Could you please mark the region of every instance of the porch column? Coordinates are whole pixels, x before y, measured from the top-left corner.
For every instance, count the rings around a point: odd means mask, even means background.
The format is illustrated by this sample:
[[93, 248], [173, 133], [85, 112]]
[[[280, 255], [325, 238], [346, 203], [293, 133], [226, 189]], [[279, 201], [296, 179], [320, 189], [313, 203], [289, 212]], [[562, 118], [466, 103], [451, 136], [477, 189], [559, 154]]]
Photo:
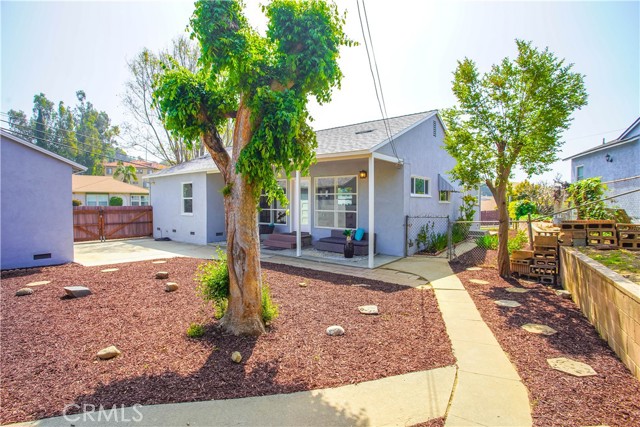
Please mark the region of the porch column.
[[374, 253], [375, 231], [374, 221], [375, 201], [375, 172], [374, 168], [375, 160], [373, 154], [371, 154], [368, 160], [369, 165], [368, 167], [369, 171], [368, 175], [369, 179], [368, 186], [368, 195], [369, 199], [368, 214], [368, 233], [369, 237], [368, 256], [368, 267], [373, 270], [374, 266], [374, 259], [375, 251]]
[[301, 180], [300, 171], [297, 170], [296, 173], [295, 204], [294, 215], [296, 227], [296, 256], [301, 258], [301, 248], [302, 244], [301, 237], [301, 217], [300, 213], [301, 207]]

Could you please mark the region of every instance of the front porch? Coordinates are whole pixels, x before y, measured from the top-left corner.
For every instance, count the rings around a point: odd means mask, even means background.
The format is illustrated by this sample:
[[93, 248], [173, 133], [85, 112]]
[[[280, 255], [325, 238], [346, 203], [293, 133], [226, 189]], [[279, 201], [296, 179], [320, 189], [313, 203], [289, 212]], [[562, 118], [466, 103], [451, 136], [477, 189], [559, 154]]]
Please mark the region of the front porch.
[[314, 262], [340, 265], [363, 268], [377, 268], [403, 258], [401, 257], [379, 254], [373, 255], [373, 266], [371, 266], [369, 255], [361, 256], [355, 256], [352, 258], [345, 258], [343, 254], [339, 253], [319, 250], [311, 246], [304, 247], [298, 252], [296, 248], [288, 248], [278, 249], [261, 244], [261, 258], [269, 263], [269, 258], [278, 256], [301, 259]]

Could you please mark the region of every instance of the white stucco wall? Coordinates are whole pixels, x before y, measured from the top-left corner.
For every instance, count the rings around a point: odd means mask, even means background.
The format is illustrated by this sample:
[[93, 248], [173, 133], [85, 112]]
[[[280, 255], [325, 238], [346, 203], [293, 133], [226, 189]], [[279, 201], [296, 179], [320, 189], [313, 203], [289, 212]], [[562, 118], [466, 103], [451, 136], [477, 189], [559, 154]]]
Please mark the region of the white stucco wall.
[[[1, 240], [0, 257], [0, 268], [5, 269], [43, 266], [67, 263], [73, 261], [73, 241], [72, 188], [71, 183], [72, 167], [68, 164], [2, 136], [0, 146], [0, 204]], [[34, 260], [34, 255], [51, 254], [50, 258]]]

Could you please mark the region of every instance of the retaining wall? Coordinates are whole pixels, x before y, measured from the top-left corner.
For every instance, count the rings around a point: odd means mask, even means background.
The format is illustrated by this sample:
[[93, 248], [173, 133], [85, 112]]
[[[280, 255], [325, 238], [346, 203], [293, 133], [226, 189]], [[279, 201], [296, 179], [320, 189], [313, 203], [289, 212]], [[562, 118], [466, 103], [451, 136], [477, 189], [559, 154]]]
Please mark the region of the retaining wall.
[[635, 377], [640, 380], [640, 285], [634, 283], [571, 247], [560, 247], [560, 254], [561, 258], [560, 269], [561, 279], [564, 287], [571, 292], [574, 301]]

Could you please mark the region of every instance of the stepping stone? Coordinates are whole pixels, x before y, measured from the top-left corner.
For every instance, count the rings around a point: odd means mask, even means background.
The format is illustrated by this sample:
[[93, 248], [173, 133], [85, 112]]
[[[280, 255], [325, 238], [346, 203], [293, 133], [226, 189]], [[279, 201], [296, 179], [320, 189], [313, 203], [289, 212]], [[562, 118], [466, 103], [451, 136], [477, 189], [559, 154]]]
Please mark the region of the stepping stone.
[[344, 328], [338, 325], [329, 326], [326, 330], [327, 335], [332, 336], [340, 336], [345, 334], [345, 332]]
[[157, 272], [155, 276], [156, 279], [168, 279], [169, 275], [169, 273], [165, 271], [159, 271], [161, 272]]
[[40, 281], [28, 283], [26, 286], [29, 287], [33, 287], [45, 285], [51, 283], [51, 281], [46, 281]]
[[110, 346], [101, 350], [97, 353], [97, 355], [100, 359], [105, 360], [111, 359], [121, 354], [121, 351], [114, 346]]
[[167, 262], [166, 260], [160, 260], [156, 261], [152, 261], [153, 264], [163, 264]]
[[514, 293], [525, 293], [529, 292], [529, 289], [513, 287], [503, 289], [507, 292]]
[[522, 326], [520, 327], [523, 329], [528, 332], [538, 334], [549, 336], [554, 334], [558, 332], [554, 329], [548, 326], [540, 324], [533, 324], [529, 323]]
[[557, 295], [565, 299], [571, 299], [571, 294], [569, 291], [565, 290], [557, 290], [555, 291], [556, 295]]
[[15, 296], [24, 296], [33, 294], [34, 290], [31, 288], [21, 288], [23, 289], [19, 289], [16, 293]]
[[551, 359], [547, 359], [548, 364], [554, 369], [574, 376], [579, 377], [592, 376], [597, 375], [597, 372], [589, 365], [581, 362], [566, 358], [555, 358]]
[[92, 293], [89, 288], [82, 286], [72, 286], [68, 287], [64, 287], [66, 294], [74, 298], [77, 298], [86, 296], [91, 294]]
[[165, 291], [168, 292], [172, 292], [178, 290], [178, 284], [174, 282], [167, 282], [165, 285]]
[[483, 269], [479, 267], [470, 267], [465, 269], [468, 271], [480, 271]]
[[521, 306], [521, 304], [516, 301], [510, 300], [497, 300], [496, 299], [495, 304], [501, 307], [506, 307], [513, 308]]
[[300, 282], [299, 284], [299, 288], [300, 287], [306, 288], [308, 286], [307, 283], [303, 282]]
[[242, 356], [240, 352], [236, 351], [234, 352], [233, 352], [231, 356], [231, 360], [235, 363], [240, 363], [242, 359]]
[[114, 272], [120, 270], [117, 268], [107, 268], [109, 269], [104, 269], [100, 271], [104, 273], [110, 272]]
[[474, 284], [483, 285], [488, 285], [489, 283], [488, 281], [477, 279], [469, 279], [470, 282]]
[[374, 315], [379, 314], [379, 311], [377, 305], [365, 305], [363, 306], [359, 306], [358, 309], [360, 313], [368, 315]]

